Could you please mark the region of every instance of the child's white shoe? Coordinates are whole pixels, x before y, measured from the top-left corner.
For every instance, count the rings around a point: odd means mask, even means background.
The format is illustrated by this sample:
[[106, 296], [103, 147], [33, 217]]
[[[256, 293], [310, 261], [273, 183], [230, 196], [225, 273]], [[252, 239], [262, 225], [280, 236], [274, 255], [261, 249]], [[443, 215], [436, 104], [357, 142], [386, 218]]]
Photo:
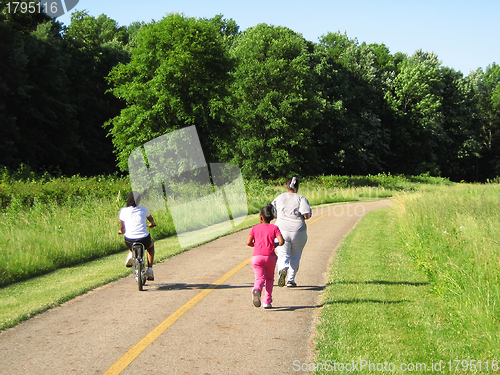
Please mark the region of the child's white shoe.
[[132, 267], [132, 265], [133, 253], [129, 251], [126, 261], [125, 265], [127, 266], [125, 267]]

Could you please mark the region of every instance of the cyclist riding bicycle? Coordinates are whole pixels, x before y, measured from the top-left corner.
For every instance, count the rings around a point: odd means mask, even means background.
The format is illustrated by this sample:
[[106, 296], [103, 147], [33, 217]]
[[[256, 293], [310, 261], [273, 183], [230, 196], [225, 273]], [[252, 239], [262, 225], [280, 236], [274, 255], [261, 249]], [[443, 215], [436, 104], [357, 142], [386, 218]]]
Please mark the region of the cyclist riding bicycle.
[[[154, 243], [146, 227], [156, 227], [156, 224], [148, 209], [144, 206], [140, 206], [140, 194], [136, 192], [130, 192], [127, 199], [126, 206], [119, 211], [120, 228], [119, 233], [123, 234], [129, 251], [126, 261], [126, 267], [132, 267], [132, 257], [133, 259], [132, 244], [135, 242], [139, 242], [143, 244], [148, 254], [148, 260], [149, 266], [146, 272], [147, 280], [154, 281], [154, 274], [152, 269], [154, 258]], [[150, 224], [146, 224], [148, 220]]]

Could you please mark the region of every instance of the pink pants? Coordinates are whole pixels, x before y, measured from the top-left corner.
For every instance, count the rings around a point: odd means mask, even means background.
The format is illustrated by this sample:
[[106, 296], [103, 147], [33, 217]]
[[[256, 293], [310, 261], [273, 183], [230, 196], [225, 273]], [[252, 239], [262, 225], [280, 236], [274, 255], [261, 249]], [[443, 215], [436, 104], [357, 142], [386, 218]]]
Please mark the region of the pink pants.
[[255, 277], [254, 287], [253, 288], [262, 292], [264, 285], [266, 291], [265, 295], [261, 301], [265, 304], [272, 304], [272, 293], [274, 280], [275, 268], [277, 260], [277, 256], [269, 256], [257, 255], [252, 257], [251, 262], [254, 271]]

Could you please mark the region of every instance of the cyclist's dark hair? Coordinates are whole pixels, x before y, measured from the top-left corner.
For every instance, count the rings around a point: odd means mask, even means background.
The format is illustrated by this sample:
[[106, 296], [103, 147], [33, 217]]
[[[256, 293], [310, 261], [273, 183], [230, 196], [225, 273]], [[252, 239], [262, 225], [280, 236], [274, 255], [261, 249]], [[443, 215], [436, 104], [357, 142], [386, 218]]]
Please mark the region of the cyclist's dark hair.
[[133, 192], [130, 192], [127, 198], [126, 205], [128, 207], [133, 206], [131, 207], [136, 207], [140, 202], [140, 194], [137, 192], [131, 191]]
[[292, 190], [296, 193], [299, 186], [299, 182], [298, 177], [294, 176], [291, 176], [293, 177], [287, 179], [286, 182], [286, 187], [288, 190]]
[[274, 210], [272, 204], [268, 204], [261, 209], [260, 214], [261, 215], [262, 215], [266, 223], [270, 223], [274, 218], [274, 214], [273, 212]]

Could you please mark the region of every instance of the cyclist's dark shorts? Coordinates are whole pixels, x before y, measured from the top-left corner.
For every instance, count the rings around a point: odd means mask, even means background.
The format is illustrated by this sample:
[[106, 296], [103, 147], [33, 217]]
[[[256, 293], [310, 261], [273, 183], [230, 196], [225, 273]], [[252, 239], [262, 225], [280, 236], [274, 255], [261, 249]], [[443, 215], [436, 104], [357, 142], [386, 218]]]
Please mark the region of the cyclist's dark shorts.
[[138, 242], [142, 243], [144, 245], [145, 249], [148, 249], [151, 245], [153, 241], [152, 240], [151, 235], [148, 235], [148, 236], [141, 239], [129, 239], [125, 237], [125, 242], [129, 249], [131, 249], [133, 243]]

